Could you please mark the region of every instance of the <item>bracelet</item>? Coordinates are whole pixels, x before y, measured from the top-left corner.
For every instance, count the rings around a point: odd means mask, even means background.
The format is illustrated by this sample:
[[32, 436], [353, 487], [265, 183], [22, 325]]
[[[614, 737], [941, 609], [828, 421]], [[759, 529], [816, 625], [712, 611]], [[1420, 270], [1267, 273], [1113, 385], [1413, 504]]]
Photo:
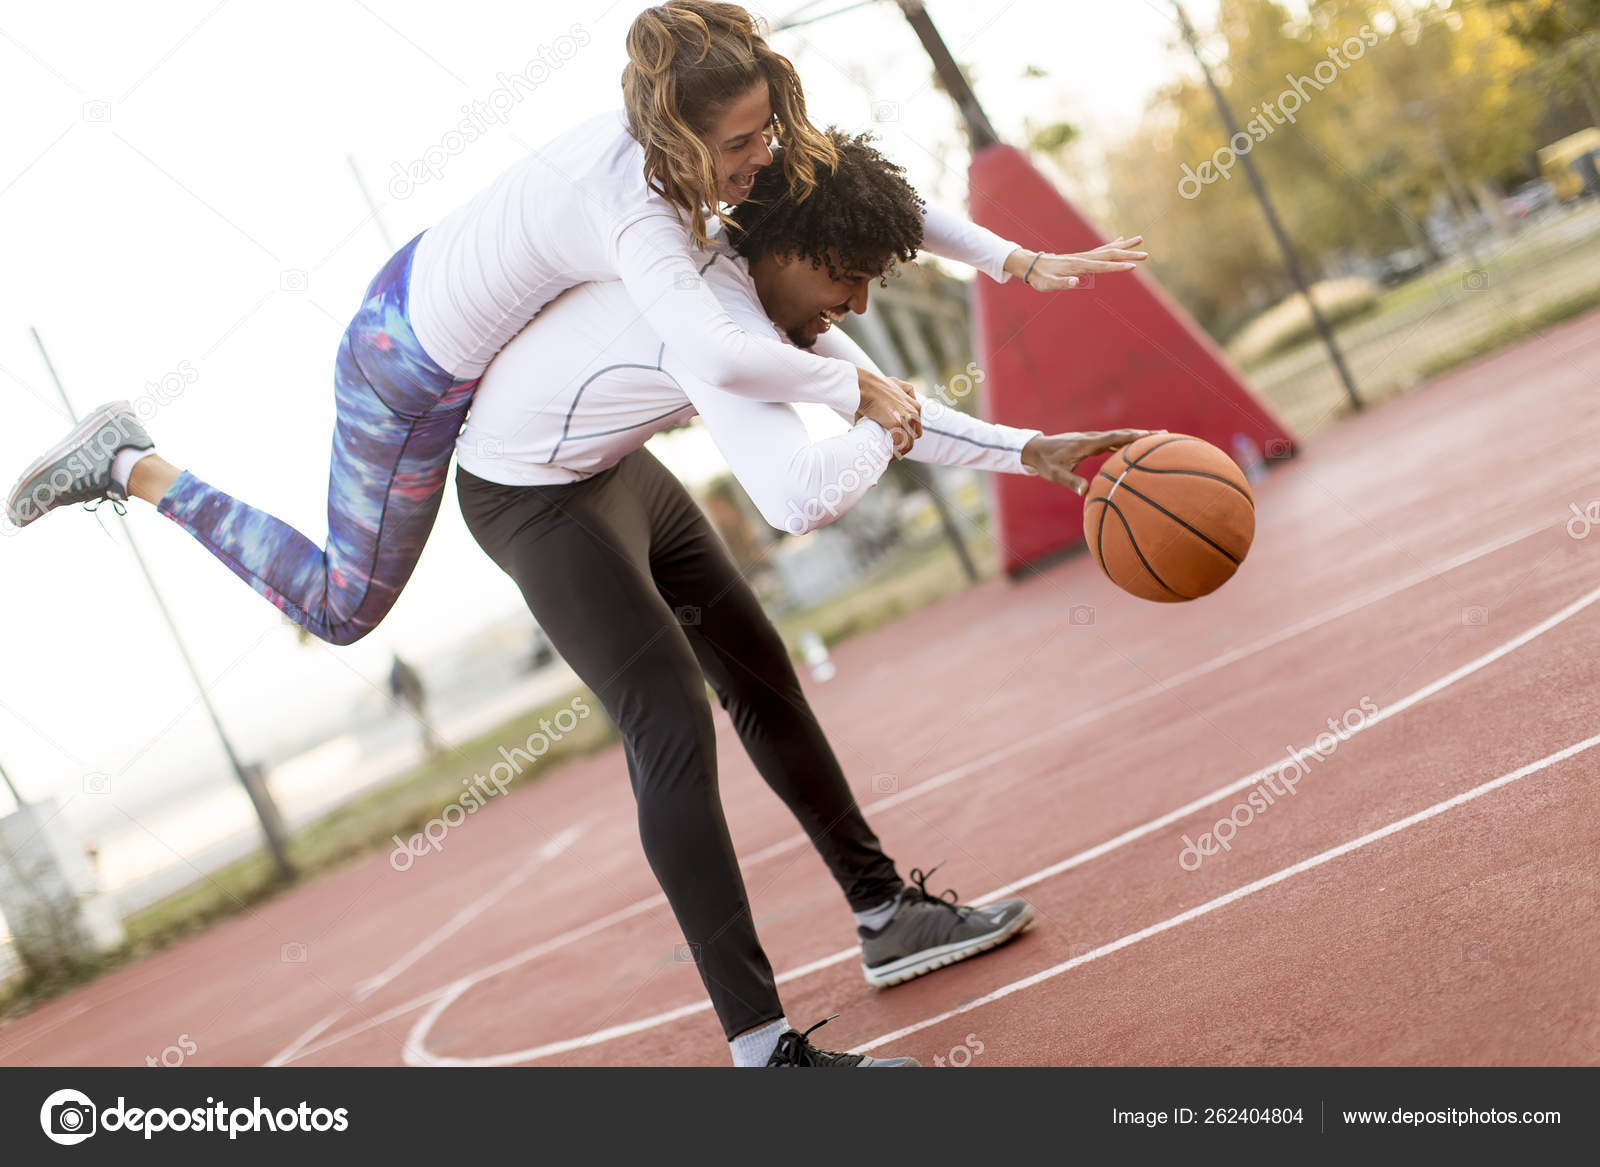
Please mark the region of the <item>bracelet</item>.
[[1038, 261], [1042, 253], [1037, 252], [1025, 271], [1023, 278], [1025, 283], [1027, 283], [1031, 286], [1029, 279], [1034, 266]]

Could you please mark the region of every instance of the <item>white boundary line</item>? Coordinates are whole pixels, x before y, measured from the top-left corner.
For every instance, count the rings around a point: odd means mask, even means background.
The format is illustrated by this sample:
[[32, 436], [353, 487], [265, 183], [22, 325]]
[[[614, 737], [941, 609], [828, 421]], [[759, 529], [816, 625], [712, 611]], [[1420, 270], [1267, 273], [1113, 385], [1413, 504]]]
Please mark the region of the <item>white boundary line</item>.
[[490, 893], [476, 900], [450, 917], [446, 922], [379, 973], [355, 985], [353, 999], [344, 1006], [331, 1012], [299, 1036], [287, 1047], [264, 1064], [270, 1067], [281, 1066], [304, 1053], [304, 1048], [349, 1012], [350, 1008], [372, 996], [526, 880], [536, 869], [566, 851], [587, 829], [588, 823], [582, 823], [568, 828], [552, 838]]
[[[1529, 538], [1561, 526], [1547, 522], [1534, 525], [1463, 552], [1431, 568], [1419, 570], [1318, 615], [1306, 619], [1062, 723], [950, 769], [912, 787], [864, 806], [863, 814], [880, 813], [980, 771], [1043, 742], [1071, 732], [1162, 692], [1227, 666]], [[501, 972], [582, 940], [613, 925], [666, 905], [665, 896], [657, 893], [506, 958], [491, 967]], [[321, 1050], [432, 1003], [456, 987], [448, 985], [420, 995], [307, 1048], [278, 1055], [286, 1061]], [[771, 845], [740, 860], [743, 868], [765, 861], [807, 843], [802, 832]], [[852, 947], [778, 976], [778, 985], [849, 959], [859, 950]], [[301, 1040], [314, 1040], [325, 1027]], [[1088, 861], [1086, 855], [1072, 858], [1078, 862]]]
[[[478, 983], [540, 955], [556, 942], [548, 942], [461, 978], [411, 1005], [430, 1004], [428, 1011], [412, 1026], [402, 1052], [407, 1065], [481, 1066], [507, 1066], [532, 1061], [652, 1029], [711, 1009], [709, 999], [583, 1035], [501, 1054], [458, 1058], [429, 1054], [425, 1044], [430, 1029], [448, 1006]], [[1150, 834], [1263, 779], [1284, 763], [1280, 760], [1114, 838], [971, 901], [980, 905], [1037, 883]], [[1354, 730], [1347, 731], [1347, 738], [1397, 715], [1490, 665], [1599, 601], [1600, 588], [1596, 588], [1521, 634], [1373, 714]], [[853, 946], [777, 976], [780, 985], [857, 956], [859, 948]], [[1310, 747], [1301, 747], [1296, 756], [1310, 752]]]
[[865, 1052], [903, 1038], [1053, 978], [1085, 964], [1172, 929], [1441, 814], [1600, 745], [1600, 735], [1595, 735], [1539, 760], [1357, 838], [1323, 852], [1172, 917], [1005, 986], [957, 1008], [906, 1026], [855, 1047]]

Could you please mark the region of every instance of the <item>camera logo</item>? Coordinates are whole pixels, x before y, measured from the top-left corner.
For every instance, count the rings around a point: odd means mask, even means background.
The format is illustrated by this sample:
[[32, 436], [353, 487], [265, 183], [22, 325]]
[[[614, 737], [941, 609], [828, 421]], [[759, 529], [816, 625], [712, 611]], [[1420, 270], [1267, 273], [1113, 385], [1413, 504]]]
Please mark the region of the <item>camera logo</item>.
[[49, 1095], [41, 1108], [40, 1121], [45, 1135], [59, 1145], [77, 1145], [96, 1133], [96, 1107], [87, 1096], [77, 1090], [61, 1089]]

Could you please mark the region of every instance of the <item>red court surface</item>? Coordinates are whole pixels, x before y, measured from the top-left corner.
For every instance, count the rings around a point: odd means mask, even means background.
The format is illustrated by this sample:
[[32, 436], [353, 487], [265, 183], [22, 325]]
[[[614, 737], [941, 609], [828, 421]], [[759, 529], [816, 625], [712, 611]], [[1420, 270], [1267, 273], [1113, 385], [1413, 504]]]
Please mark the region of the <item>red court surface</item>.
[[[1326, 431], [1258, 488], [1257, 542], [1238, 576], [1213, 597], [1187, 605], [1152, 605], [1118, 593], [1082, 554], [1015, 585], [996, 580], [839, 647], [837, 679], [808, 688], [867, 814], [902, 871], [946, 861], [931, 883], [971, 900], [1021, 889], [1040, 910], [1032, 930], [994, 952], [885, 991], [863, 984], [844, 900], [718, 714], [724, 796], [762, 936], [782, 977], [788, 1018], [799, 1026], [840, 1014], [819, 1036], [832, 1048], [879, 1049], [957, 1065], [1190, 1064], [1594, 1064], [1600, 1061], [1600, 536], [1572, 519], [1600, 495], [1600, 315], [1593, 314]], [[616, 748], [547, 774], [491, 813], [473, 816], [403, 873], [378, 853], [57, 1000], [0, 1031], [0, 1064], [137, 1064], [188, 1037], [192, 1064], [728, 1064], [727, 1048], [640, 851], [622, 753]], [[1192, 871], [1179, 861], [1185, 842], [1213, 829], [1299, 748], [1302, 778]], [[1346, 715], [1355, 732], [1316, 739]]]

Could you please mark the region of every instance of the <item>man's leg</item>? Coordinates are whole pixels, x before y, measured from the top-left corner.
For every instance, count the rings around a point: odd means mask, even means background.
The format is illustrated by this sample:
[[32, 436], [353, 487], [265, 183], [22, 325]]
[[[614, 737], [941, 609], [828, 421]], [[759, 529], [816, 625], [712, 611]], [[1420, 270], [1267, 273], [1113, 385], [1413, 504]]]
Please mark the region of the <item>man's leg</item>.
[[651, 568], [668, 602], [680, 611], [694, 651], [763, 777], [793, 810], [842, 888], [857, 919], [865, 980], [877, 987], [898, 984], [994, 948], [1021, 933], [1034, 918], [1034, 910], [1024, 899], [1007, 899], [979, 909], [927, 892], [925, 874], [912, 870], [915, 886], [905, 887], [860, 812], [830, 748], [807, 703], [780, 638], [705, 517], [674, 480], [657, 466], [665, 482], [653, 477], [648, 496], [661, 517], [655, 526], [671, 534], [652, 549]]
[[718, 794], [714, 728], [699, 667], [682, 628], [651, 578], [648, 559], [655, 534], [650, 516], [635, 497], [623, 465], [573, 486], [516, 488], [489, 483], [458, 469], [458, 490], [466, 523], [479, 544], [515, 581], [557, 650], [599, 698], [624, 739], [644, 852], [677, 918], [726, 1035], [730, 1038], [783, 1018], [771, 966], [759, 943]]
[[801, 823], [855, 912], [866, 912], [892, 902], [904, 884], [862, 815], [839, 764], [804, 695], [783, 642], [703, 512], [671, 474], [652, 458], [640, 468], [640, 493], [655, 514], [654, 526], [664, 535], [651, 550], [650, 568], [666, 602], [677, 612], [695, 654], [759, 772]]

